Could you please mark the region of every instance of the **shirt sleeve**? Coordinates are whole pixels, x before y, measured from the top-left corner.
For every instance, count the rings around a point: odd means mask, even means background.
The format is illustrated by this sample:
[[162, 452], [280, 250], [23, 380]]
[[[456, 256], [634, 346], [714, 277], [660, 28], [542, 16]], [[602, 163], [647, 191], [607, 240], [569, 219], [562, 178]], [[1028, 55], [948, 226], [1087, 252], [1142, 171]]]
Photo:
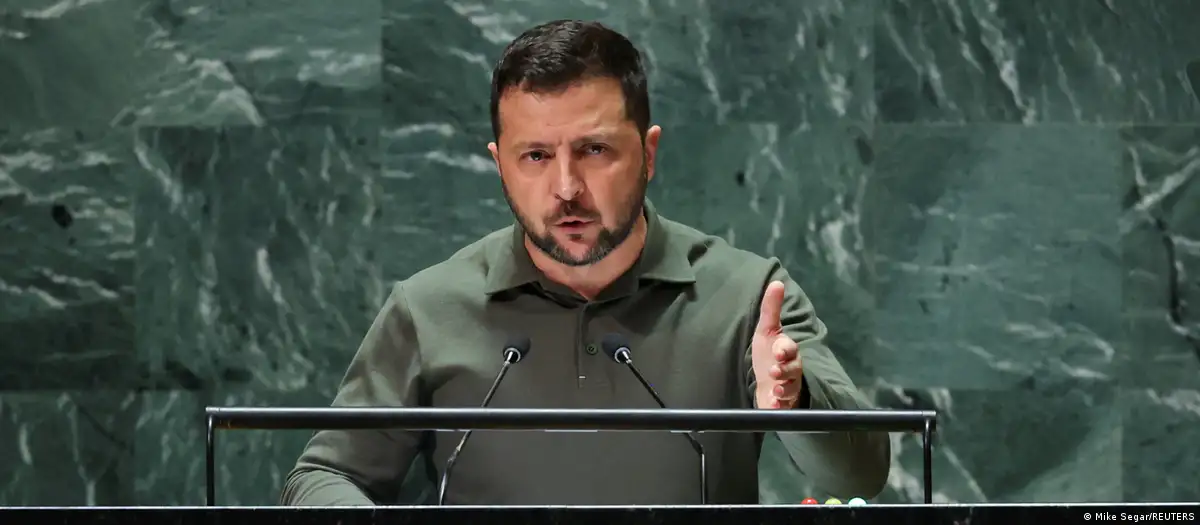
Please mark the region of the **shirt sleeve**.
[[[779, 432], [780, 441], [797, 467], [819, 487], [839, 498], [863, 497], [868, 499], [878, 495], [886, 485], [891, 463], [891, 446], [889, 433], [883, 432], [853, 432], [801, 433]], [[772, 260], [772, 267], [761, 287], [763, 291], [771, 281], [782, 281], [785, 285], [785, 297], [780, 319], [784, 333], [798, 344], [803, 374], [801, 396], [795, 409], [861, 410], [875, 408], [856, 387], [829, 348], [823, 343], [828, 329], [817, 316], [812, 303], [777, 260]], [[751, 364], [751, 348], [747, 347], [744, 359], [750, 403], [755, 403], [756, 382]], [[754, 314], [749, 316], [750, 328], [757, 323], [758, 309], [762, 296], [761, 292], [753, 306]]]
[[[280, 499], [281, 504], [296, 506], [352, 506], [386, 504], [399, 493], [401, 483], [419, 449], [421, 437], [420, 432], [391, 430], [324, 430], [315, 433], [286, 479]], [[418, 406], [421, 357], [409, 311], [403, 293], [403, 283], [397, 283], [377, 316], [351, 362], [333, 403], [338, 407]]]

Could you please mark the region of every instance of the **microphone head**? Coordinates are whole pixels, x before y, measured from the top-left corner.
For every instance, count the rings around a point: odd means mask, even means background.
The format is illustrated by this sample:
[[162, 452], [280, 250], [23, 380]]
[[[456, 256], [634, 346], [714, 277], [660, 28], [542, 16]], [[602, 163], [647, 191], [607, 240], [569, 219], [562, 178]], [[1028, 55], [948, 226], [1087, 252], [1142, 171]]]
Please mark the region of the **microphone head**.
[[[520, 361], [529, 354], [531, 347], [531, 342], [529, 338], [525, 336], [511, 338], [505, 345], [502, 354], [506, 360], [511, 359], [512, 364]], [[509, 358], [511, 352], [513, 357]]]
[[624, 337], [617, 333], [608, 333], [603, 336], [601, 343], [601, 347], [605, 354], [617, 362], [624, 364], [625, 362], [624, 358], [631, 357], [631, 352], [628, 343]]

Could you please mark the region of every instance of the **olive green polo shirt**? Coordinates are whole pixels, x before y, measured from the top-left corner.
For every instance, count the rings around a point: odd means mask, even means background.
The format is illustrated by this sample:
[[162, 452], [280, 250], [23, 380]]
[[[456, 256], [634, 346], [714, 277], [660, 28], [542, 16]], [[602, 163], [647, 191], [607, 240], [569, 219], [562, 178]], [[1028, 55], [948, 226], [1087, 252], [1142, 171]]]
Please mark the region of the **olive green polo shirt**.
[[[494, 408], [656, 408], [654, 401], [627, 368], [597, 350], [605, 333], [618, 332], [629, 342], [636, 365], [671, 409], [751, 409], [755, 395], [748, 350], [766, 284], [779, 279], [788, 285], [781, 319], [786, 334], [799, 343], [804, 373], [804, 394], [797, 408], [871, 409], [822, 340], [827, 331], [801, 289], [777, 261], [734, 248], [723, 240], [660, 217], [647, 202], [648, 231], [644, 251], [634, 267], [592, 301], [546, 279], [532, 263], [517, 225], [492, 233], [449, 258], [396, 284], [355, 355], [333, 404], [337, 406], [399, 406], [478, 407], [500, 367], [502, 346], [514, 335], [529, 337], [532, 347], [526, 358], [512, 367], [489, 405]], [[681, 435], [656, 432], [559, 432], [477, 431], [458, 458], [446, 498], [447, 503], [481, 505], [675, 505], [700, 503], [696, 453]], [[317, 431], [285, 482], [281, 502], [287, 505], [391, 505], [414, 458], [425, 449], [437, 478], [462, 432], [364, 431]], [[883, 489], [890, 467], [889, 437], [883, 433], [784, 433], [779, 437], [801, 472], [827, 492], [842, 497], [872, 497]], [[762, 436], [750, 433], [698, 433], [708, 458], [709, 503], [758, 504], [757, 469]]]

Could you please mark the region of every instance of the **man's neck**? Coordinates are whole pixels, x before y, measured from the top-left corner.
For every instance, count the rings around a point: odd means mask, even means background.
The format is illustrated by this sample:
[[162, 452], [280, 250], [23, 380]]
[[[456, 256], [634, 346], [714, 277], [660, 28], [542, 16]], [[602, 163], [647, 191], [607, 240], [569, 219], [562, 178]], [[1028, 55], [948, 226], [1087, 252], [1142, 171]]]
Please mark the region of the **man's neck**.
[[599, 262], [591, 265], [574, 267], [555, 261], [537, 248], [526, 238], [524, 244], [534, 265], [549, 279], [570, 289], [586, 299], [590, 300], [596, 297], [631, 268], [639, 258], [646, 243], [648, 228], [647, 220], [643, 214], [635, 224], [628, 238]]

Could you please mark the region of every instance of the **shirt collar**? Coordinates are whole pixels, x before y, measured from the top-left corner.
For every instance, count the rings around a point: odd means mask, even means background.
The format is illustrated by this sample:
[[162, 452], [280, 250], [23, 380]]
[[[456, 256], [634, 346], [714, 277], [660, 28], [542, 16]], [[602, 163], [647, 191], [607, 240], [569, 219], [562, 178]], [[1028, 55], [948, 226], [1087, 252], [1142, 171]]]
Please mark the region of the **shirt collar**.
[[[669, 224], [665, 224], [648, 199], [644, 203], [644, 214], [647, 220], [647, 237], [641, 256], [630, 271], [619, 279], [614, 285], [624, 282], [635, 286], [642, 279], [676, 283], [695, 283], [695, 274], [691, 264], [687, 246], [678, 235], [673, 235]], [[493, 294], [543, 280], [544, 276], [534, 265], [524, 244], [525, 233], [518, 223], [513, 225], [511, 239], [507, 242], [496, 243], [488, 255], [489, 267], [486, 284], [488, 294]]]

